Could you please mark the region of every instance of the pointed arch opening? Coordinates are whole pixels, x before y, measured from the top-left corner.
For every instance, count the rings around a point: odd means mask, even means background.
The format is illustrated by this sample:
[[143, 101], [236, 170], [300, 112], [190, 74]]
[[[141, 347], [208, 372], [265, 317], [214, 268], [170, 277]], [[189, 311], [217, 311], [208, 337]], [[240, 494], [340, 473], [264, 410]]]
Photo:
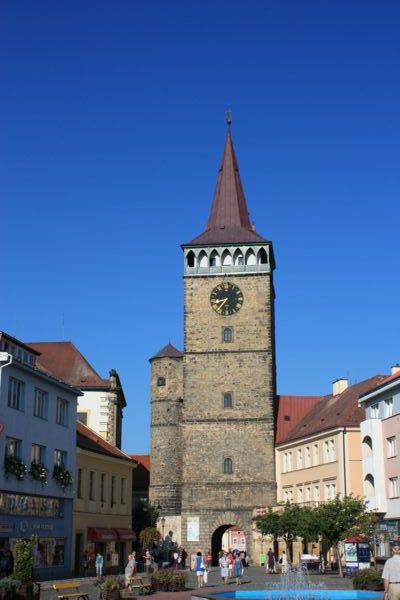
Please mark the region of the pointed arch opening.
[[245, 263], [247, 265], [255, 265], [256, 263], [256, 257], [254, 251], [251, 249], [250, 249], [246, 252]]
[[263, 248], [261, 248], [258, 253], [257, 256], [257, 264], [268, 264], [268, 258], [266, 250]]
[[215, 267], [220, 266], [220, 257], [217, 251], [215, 250], [213, 250], [210, 255], [210, 259], [209, 264], [210, 267]]
[[229, 252], [226, 248], [222, 254], [222, 266], [227, 266], [232, 265], [232, 256], [230, 252]]
[[199, 262], [199, 266], [200, 268], [204, 268], [208, 267], [208, 258], [206, 252], [203, 250], [202, 250], [199, 255], [199, 259], [198, 257]]
[[193, 268], [194, 266], [195, 268], [195, 255], [193, 251], [189, 251], [187, 255], [187, 267]]
[[368, 497], [374, 496], [375, 492], [375, 485], [374, 478], [372, 474], [367, 474], [364, 479], [364, 494], [367, 498]]
[[367, 435], [363, 438], [362, 443], [362, 454], [363, 458], [366, 458], [372, 456], [373, 450], [372, 441], [371, 436]]
[[235, 266], [240, 266], [244, 264], [244, 260], [243, 253], [240, 249], [237, 249], [234, 254], [233, 261]]

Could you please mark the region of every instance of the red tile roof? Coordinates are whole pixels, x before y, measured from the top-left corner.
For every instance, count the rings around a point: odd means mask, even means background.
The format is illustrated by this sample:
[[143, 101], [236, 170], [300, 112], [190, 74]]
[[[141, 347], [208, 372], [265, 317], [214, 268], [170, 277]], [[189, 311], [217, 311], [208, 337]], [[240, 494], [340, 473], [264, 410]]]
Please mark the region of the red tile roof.
[[358, 406], [358, 397], [367, 390], [379, 384], [385, 376], [381, 375], [377, 375], [358, 383], [350, 386], [340, 394], [322, 397], [320, 401], [313, 406], [290, 432], [281, 439], [279, 443], [285, 443], [316, 434], [321, 432], [339, 427], [359, 427], [361, 422], [365, 419], [364, 409]]
[[133, 463], [137, 462], [132, 457], [108, 442], [96, 432], [79, 421], [76, 422], [77, 436], [77, 444], [80, 448], [98, 453], [107, 455], [126, 460]]
[[136, 461], [149, 471], [150, 471], [150, 455], [148, 454], [131, 454], [130, 457]]
[[265, 242], [266, 240], [254, 231], [250, 221], [248, 209], [229, 128], [228, 130], [224, 150], [208, 221], [204, 232], [183, 246], [193, 245], [229, 243], [250, 243]]
[[181, 358], [183, 357], [183, 353], [177, 349], [172, 345], [169, 343], [164, 347], [156, 354], [149, 359], [150, 361], [157, 358]]
[[384, 378], [379, 385], [373, 387], [364, 392], [360, 395], [360, 400], [362, 400], [362, 397], [367, 395], [373, 391], [377, 391], [384, 387], [389, 383], [398, 379], [400, 380], [400, 371], [398, 371]]
[[109, 388], [110, 384], [109, 380], [101, 378], [100, 376], [79, 351], [72, 342], [37, 342], [29, 343], [30, 346], [40, 352], [37, 362], [39, 367], [57, 377], [73, 385], [82, 389], [89, 388]]
[[281, 443], [303, 418], [324, 396], [278, 396], [278, 403], [277, 424], [276, 437], [276, 443]]

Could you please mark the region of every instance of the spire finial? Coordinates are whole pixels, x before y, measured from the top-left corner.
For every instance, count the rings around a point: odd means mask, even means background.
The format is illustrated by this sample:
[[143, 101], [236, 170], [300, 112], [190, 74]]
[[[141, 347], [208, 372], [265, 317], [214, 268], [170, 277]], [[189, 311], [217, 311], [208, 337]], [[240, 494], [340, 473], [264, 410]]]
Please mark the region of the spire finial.
[[232, 113], [231, 109], [227, 109], [225, 113], [225, 117], [228, 128], [230, 128], [232, 121]]

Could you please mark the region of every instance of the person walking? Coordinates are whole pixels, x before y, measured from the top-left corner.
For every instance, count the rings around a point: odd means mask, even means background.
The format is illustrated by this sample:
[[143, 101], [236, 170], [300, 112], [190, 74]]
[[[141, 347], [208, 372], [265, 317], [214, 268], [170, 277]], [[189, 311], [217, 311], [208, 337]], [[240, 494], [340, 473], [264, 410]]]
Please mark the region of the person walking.
[[391, 540], [392, 552], [392, 557], [387, 560], [382, 573], [382, 577], [384, 581], [385, 600], [400, 600], [400, 539]]
[[95, 561], [96, 572], [96, 576], [99, 577], [101, 577], [103, 572], [103, 566], [104, 562], [103, 557], [100, 553], [97, 553]]
[[270, 547], [267, 553], [266, 572], [272, 575], [275, 571], [275, 556], [273, 551]]
[[233, 565], [233, 575], [236, 579], [236, 583], [237, 585], [241, 585], [242, 570], [242, 562], [240, 557], [237, 553], [234, 558]]
[[219, 560], [220, 567], [221, 571], [221, 576], [222, 582], [225, 586], [228, 582], [229, 570], [229, 561], [226, 552], [223, 552]]
[[83, 567], [83, 575], [85, 578], [88, 574], [90, 561], [90, 557], [88, 551], [86, 550], [83, 555], [82, 561]]
[[130, 581], [131, 577], [135, 576], [134, 575], [134, 570], [135, 562], [133, 558], [132, 554], [128, 554], [128, 562], [125, 568], [125, 588], [128, 588]]
[[197, 586], [198, 588], [202, 588], [204, 583], [204, 579], [203, 581], [204, 575], [205, 567], [204, 565], [202, 553], [199, 551], [196, 556], [196, 561], [195, 566], [197, 578]]
[[282, 551], [282, 553], [279, 559], [279, 563], [281, 567], [281, 573], [287, 573], [288, 567], [287, 555], [286, 555], [285, 551]]
[[183, 548], [182, 547], [181, 554], [181, 568], [184, 569], [186, 568], [186, 564], [187, 554], [186, 550]]

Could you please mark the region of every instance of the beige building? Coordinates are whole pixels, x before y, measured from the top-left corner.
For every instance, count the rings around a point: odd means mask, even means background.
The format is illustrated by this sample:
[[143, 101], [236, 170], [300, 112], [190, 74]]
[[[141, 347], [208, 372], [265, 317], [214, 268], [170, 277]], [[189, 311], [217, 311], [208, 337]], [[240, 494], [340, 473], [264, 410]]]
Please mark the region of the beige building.
[[[376, 376], [349, 387], [347, 379], [340, 379], [334, 382], [332, 395], [321, 397], [280, 396], [277, 423], [277, 442], [275, 452], [276, 460], [277, 494], [278, 505], [287, 502], [314, 506], [333, 499], [337, 494], [363, 496], [362, 461], [360, 435], [360, 424], [364, 419], [364, 412], [358, 405], [359, 396], [376, 385], [381, 381], [381, 376]], [[293, 553], [294, 562], [298, 562], [301, 551], [301, 545], [295, 545]], [[318, 551], [317, 547], [307, 549]]]
[[137, 463], [126, 454], [106, 441], [94, 431], [77, 421], [77, 450], [76, 493], [73, 514], [73, 549], [72, 564], [75, 568], [75, 572], [80, 573], [82, 569], [84, 552], [87, 551], [93, 560], [91, 565], [94, 569], [94, 556], [99, 552], [103, 556], [106, 573], [117, 570], [126, 564], [128, 554], [136, 537], [132, 529], [132, 471]]

